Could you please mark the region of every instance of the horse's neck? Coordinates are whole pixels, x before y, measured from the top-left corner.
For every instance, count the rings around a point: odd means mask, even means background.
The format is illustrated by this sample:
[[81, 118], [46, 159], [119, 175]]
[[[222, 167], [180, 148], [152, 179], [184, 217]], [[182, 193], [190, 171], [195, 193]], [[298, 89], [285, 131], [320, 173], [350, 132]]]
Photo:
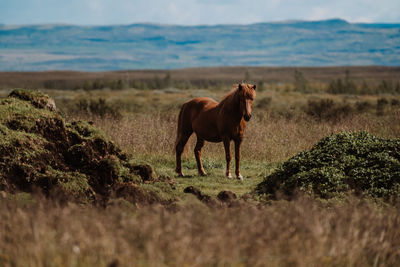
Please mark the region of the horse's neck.
[[236, 120], [239, 122], [241, 121], [242, 113], [241, 115], [240, 109], [239, 96], [237, 92], [235, 92], [231, 95], [227, 97], [229, 97], [229, 99], [224, 99], [218, 106], [220, 110], [220, 115], [221, 113], [224, 117], [228, 117]]

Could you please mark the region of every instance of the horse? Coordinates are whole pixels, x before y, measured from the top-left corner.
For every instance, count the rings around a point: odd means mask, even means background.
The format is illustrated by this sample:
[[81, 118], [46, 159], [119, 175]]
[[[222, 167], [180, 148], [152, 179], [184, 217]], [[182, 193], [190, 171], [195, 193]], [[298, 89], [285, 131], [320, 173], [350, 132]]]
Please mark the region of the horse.
[[181, 156], [185, 146], [189, 138], [193, 132], [197, 135], [197, 141], [194, 150], [199, 175], [205, 176], [206, 174], [201, 161], [201, 150], [205, 143], [205, 141], [218, 143], [223, 142], [225, 151], [226, 161], [226, 177], [232, 178], [230, 171], [231, 154], [230, 153], [230, 142], [233, 140], [235, 144], [235, 173], [238, 180], [244, 180], [240, 172], [240, 147], [244, 136], [244, 132], [247, 122], [251, 119], [253, 104], [256, 94], [256, 85], [241, 83], [234, 87], [234, 89], [224, 97], [220, 103], [210, 98], [204, 97], [195, 98], [184, 103], [181, 108], [178, 117], [177, 136], [175, 148], [176, 150], [176, 172], [179, 176], [183, 176], [181, 164]]

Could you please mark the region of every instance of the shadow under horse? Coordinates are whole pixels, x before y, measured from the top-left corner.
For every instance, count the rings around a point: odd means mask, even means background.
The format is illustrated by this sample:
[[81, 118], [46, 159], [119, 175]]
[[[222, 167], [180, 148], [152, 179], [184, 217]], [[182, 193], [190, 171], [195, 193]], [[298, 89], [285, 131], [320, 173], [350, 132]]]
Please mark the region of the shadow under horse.
[[238, 85], [219, 103], [210, 98], [202, 97], [195, 98], [184, 103], [179, 112], [176, 146], [176, 171], [179, 176], [183, 176], [181, 164], [181, 156], [185, 146], [193, 131], [197, 137], [197, 142], [194, 151], [198, 169], [200, 175], [206, 175], [201, 160], [201, 150], [206, 141], [213, 142], [223, 142], [226, 156], [226, 177], [232, 178], [230, 171], [230, 163], [231, 159], [230, 148], [230, 143], [232, 139], [235, 144], [235, 173], [237, 178], [241, 180], [244, 178], [240, 173], [240, 147], [243, 139], [246, 122], [250, 120], [252, 112], [253, 102], [256, 95], [256, 85], [242, 83]]

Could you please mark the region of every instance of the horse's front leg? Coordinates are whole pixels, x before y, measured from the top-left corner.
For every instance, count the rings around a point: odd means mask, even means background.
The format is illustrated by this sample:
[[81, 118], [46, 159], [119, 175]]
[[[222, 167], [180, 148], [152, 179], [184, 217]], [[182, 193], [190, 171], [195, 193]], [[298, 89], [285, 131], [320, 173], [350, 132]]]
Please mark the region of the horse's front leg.
[[226, 158], [226, 170], [225, 174], [227, 178], [232, 178], [232, 176], [230, 172], [230, 163], [231, 159], [230, 148], [230, 138], [224, 138], [223, 141], [225, 150]]
[[235, 141], [235, 172], [237, 179], [242, 180], [243, 180], [243, 176], [240, 173], [240, 148], [242, 141], [242, 139], [238, 139], [236, 140]]

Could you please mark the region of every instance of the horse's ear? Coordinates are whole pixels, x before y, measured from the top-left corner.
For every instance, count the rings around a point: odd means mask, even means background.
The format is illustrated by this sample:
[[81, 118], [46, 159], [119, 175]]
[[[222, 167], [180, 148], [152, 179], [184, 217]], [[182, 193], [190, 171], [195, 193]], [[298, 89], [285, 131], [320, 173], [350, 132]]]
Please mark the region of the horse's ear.
[[253, 89], [256, 90], [256, 85], [253, 85]]
[[238, 90], [241, 91], [242, 89], [242, 84], [239, 84], [238, 86]]

